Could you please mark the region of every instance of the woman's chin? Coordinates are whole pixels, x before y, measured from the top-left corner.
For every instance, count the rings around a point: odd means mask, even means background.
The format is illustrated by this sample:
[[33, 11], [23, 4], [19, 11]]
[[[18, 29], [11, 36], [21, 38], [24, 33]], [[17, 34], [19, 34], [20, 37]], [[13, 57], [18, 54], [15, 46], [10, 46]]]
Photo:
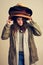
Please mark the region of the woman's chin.
[[23, 26], [21, 23], [19, 26]]

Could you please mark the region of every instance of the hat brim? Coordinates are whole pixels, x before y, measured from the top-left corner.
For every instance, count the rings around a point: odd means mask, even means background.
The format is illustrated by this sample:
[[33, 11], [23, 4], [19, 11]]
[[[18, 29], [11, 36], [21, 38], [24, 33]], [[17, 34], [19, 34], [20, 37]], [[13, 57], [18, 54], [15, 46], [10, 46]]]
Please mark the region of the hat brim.
[[27, 15], [21, 14], [14, 14], [16, 15], [12, 15], [11, 17], [16, 16], [26, 18], [26, 19], [30, 19], [31, 17]]

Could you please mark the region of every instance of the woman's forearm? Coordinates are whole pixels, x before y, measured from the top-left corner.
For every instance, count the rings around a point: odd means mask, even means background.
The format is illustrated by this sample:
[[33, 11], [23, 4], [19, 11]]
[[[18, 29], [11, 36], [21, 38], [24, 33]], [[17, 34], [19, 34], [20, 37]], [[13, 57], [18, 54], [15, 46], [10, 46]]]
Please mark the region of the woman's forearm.
[[41, 31], [39, 25], [35, 22], [32, 20], [31, 22], [30, 20], [30, 25], [34, 35], [39, 36], [41, 35]]
[[6, 24], [3, 29], [1, 37], [3, 40], [5, 39], [9, 39], [8, 38], [10, 35], [10, 25]]

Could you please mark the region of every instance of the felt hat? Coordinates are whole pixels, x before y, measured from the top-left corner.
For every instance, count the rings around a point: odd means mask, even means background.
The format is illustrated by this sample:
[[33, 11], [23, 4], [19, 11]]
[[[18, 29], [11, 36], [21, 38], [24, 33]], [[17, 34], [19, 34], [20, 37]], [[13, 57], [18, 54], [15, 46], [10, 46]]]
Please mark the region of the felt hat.
[[23, 17], [28, 19], [32, 16], [32, 12], [33, 13], [31, 9], [22, 5], [18, 4], [19, 5], [16, 5], [12, 7], [11, 6], [8, 12], [11, 17], [16, 16]]

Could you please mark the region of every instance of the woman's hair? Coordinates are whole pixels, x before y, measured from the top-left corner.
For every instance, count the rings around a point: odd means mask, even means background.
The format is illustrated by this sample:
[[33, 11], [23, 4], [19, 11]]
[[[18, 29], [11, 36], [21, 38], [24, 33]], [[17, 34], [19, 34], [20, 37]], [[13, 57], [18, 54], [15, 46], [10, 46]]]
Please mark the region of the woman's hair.
[[26, 23], [27, 19], [23, 17], [22, 16], [23, 20], [23, 25], [21, 26], [19, 26], [17, 22], [17, 18], [20, 18], [16, 16], [13, 16], [12, 19], [14, 24], [11, 26], [12, 30], [16, 31], [21, 28], [22, 28], [22, 30], [24, 33], [27, 27], [27, 21]]

